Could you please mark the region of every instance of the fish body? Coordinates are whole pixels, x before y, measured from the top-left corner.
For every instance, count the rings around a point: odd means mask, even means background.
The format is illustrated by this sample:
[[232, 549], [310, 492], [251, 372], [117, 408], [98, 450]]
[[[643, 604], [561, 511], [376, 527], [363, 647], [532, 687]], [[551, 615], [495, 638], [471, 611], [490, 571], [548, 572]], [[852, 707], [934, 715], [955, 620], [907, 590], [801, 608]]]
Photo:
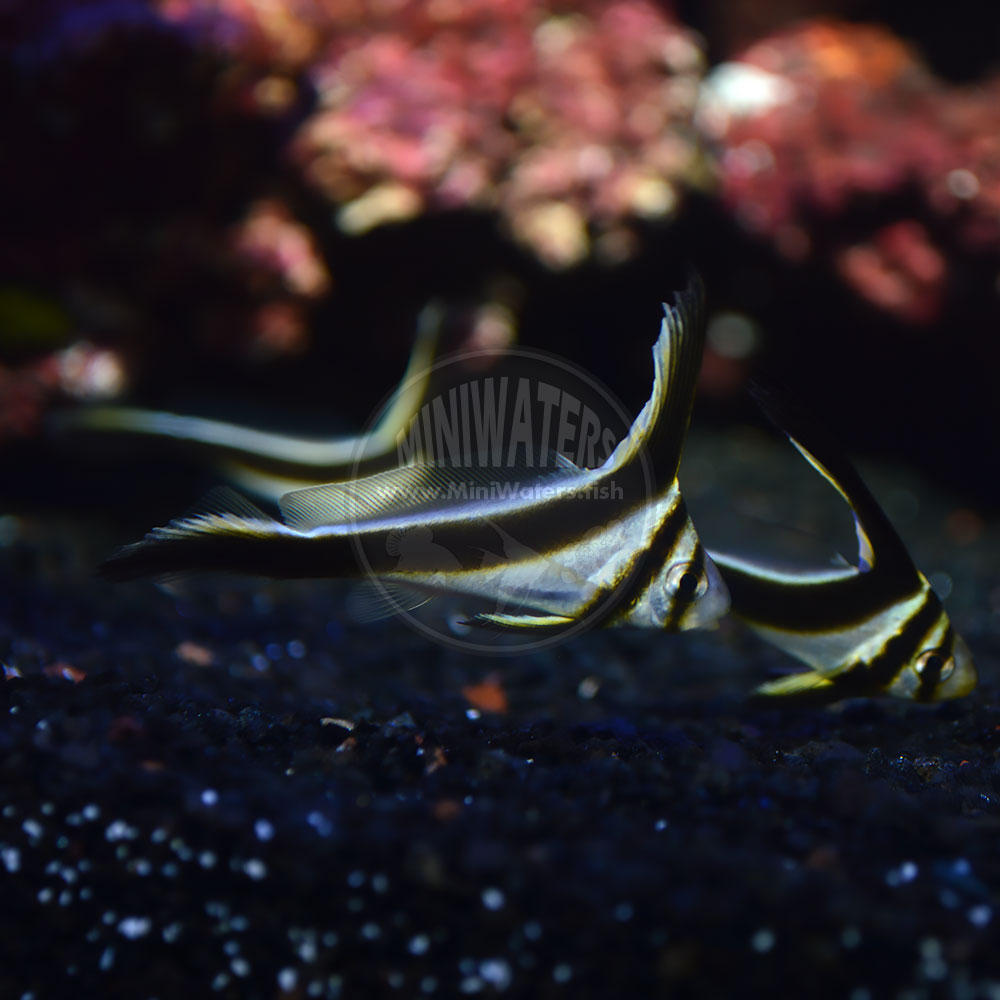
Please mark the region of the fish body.
[[704, 343], [703, 295], [699, 282], [676, 296], [676, 306], [668, 307], [653, 351], [655, 374], [650, 399], [604, 463], [593, 469], [580, 468], [557, 456], [548, 469], [496, 468], [472, 462], [454, 466], [414, 463], [354, 480], [291, 491], [280, 498], [281, 522], [268, 517], [231, 492], [217, 497], [201, 512], [152, 531], [145, 540], [121, 550], [104, 565], [105, 574], [118, 578], [211, 569], [281, 577], [333, 577], [365, 574], [380, 583], [430, 594], [461, 595], [498, 608], [475, 616], [471, 621], [497, 629], [549, 631], [581, 623], [625, 624], [674, 630], [712, 626], [729, 606], [725, 587], [698, 539], [683, 502], [676, 477]]
[[825, 432], [767, 393], [759, 390], [754, 394], [765, 412], [804, 457], [842, 496], [854, 514], [858, 550], [856, 564], [806, 571], [791, 571], [712, 550], [712, 557], [723, 575], [731, 596], [731, 611], [767, 640], [808, 665], [810, 670], [761, 685], [757, 693], [767, 696], [792, 696], [828, 701], [855, 695], [884, 694], [921, 701], [935, 701], [965, 696], [976, 686], [976, 670], [971, 653], [924, 576], [915, 566], [901, 539], [853, 466]]
[[311, 439], [256, 429], [228, 422], [180, 414], [129, 407], [105, 406], [82, 407], [60, 413], [55, 420], [57, 430], [124, 434], [164, 440], [189, 449], [211, 462], [228, 480], [261, 499], [276, 502], [284, 493], [314, 485], [368, 475], [397, 464], [397, 440], [425, 401], [442, 324], [442, 307], [432, 303], [420, 312], [414, 344], [405, 373], [377, 422], [363, 435]]

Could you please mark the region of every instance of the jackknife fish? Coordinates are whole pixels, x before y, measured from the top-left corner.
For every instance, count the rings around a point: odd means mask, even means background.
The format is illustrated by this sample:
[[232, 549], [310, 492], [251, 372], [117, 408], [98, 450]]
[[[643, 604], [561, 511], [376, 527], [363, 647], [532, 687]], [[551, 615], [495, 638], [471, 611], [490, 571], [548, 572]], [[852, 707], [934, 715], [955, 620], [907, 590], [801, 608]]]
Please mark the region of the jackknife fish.
[[731, 593], [731, 612], [772, 643], [807, 664], [812, 669], [763, 684], [756, 693], [767, 696], [794, 696], [828, 702], [851, 696], [884, 694], [926, 702], [962, 697], [974, 689], [977, 677], [973, 658], [964, 640], [956, 633], [937, 595], [914, 563], [890, 521], [849, 460], [823, 430], [761, 389], [753, 391], [760, 406], [812, 467], [831, 484], [849, 505], [854, 517], [858, 548], [857, 564], [806, 571], [785, 571], [756, 560], [742, 559], [712, 550], [711, 554]]
[[107, 432], [163, 439], [188, 448], [206, 458], [225, 478], [261, 498], [276, 502], [285, 493], [310, 486], [372, 474], [397, 464], [397, 439], [418, 412], [426, 396], [442, 322], [442, 308], [433, 302], [423, 309], [418, 319], [417, 331], [407, 368], [386, 408], [366, 435], [313, 439], [259, 430], [224, 421], [138, 408], [107, 406], [81, 407], [59, 413], [53, 422], [58, 430]]
[[331, 577], [367, 575], [386, 587], [464, 597], [493, 608], [470, 617], [477, 624], [508, 630], [565, 631], [580, 625], [633, 625], [674, 630], [713, 626], [729, 605], [726, 589], [691, 525], [676, 478], [704, 344], [703, 294], [700, 282], [694, 282], [665, 309], [660, 335], [653, 349], [655, 375], [652, 394], [626, 435], [598, 468], [581, 468], [557, 456], [551, 470], [471, 464], [444, 466], [418, 462], [355, 480], [292, 491], [279, 500], [282, 522], [271, 519], [229, 490], [201, 512], [172, 522], [117, 553], [103, 567], [105, 574], [118, 579], [195, 570], [223, 570], [278, 577]]

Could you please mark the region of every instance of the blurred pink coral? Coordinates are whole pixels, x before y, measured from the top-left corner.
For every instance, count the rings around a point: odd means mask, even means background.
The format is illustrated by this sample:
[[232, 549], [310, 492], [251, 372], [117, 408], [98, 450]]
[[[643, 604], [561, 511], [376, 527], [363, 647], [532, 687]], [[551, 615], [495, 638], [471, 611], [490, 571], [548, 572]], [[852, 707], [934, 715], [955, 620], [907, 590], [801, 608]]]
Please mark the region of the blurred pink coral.
[[126, 387], [127, 376], [121, 356], [115, 351], [98, 347], [85, 341], [78, 341], [68, 347], [16, 365], [6, 366], [0, 363], [0, 445], [9, 439], [34, 436], [40, 431], [44, 413], [52, 401], [59, 398], [92, 401], [114, 398]]
[[411, 0], [308, 3], [276, 0], [160, 0], [160, 10], [173, 21], [211, 25], [211, 36], [270, 63], [272, 71], [307, 71], [319, 95], [319, 107], [301, 126], [292, 144], [292, 158], [338, 211], [340, 229], [353, 234], [432, 209], [464, 207], [498, 209], [512, 233], [552, 267], [572, 266], [590, 253], [593, 234], [599, 246], [623, 254], [633, 245], [629, 239], [600, 239], [621, 229], [630, 217], [663, 217], [676, 210], [678, 183], [695, 175], [699, 166], [690, 125], [703, 63], [695, 37], [645, 0], [591, 0], [583, 5], [533, 0]]
[[[861, 196], [884, 196], [916, 190], [928, 211], [970, 250], [1000, 247], [1000, 79], [967, 88], [946, 85], [933, 76], [903, 42], [881, 27], [818, 21], [801, 25], [751, 46], [734, 62], [717, 67], [707, 79], [697, 122], [716, 144], [723, 197], [747, 229], [768, 235], [782, 255], [797, 261], [814, 253], [816, 221], [839, 217]], [[868, 300], [910, 322], [929, 322], [938, 314], [947, 276], [947, 256], [918, 220], [907, 219], [880, 228], [866, 240], [826, 248], [839, 272]]]
[[309, 298], [319, 298], [330, 289], [331, 279], [325, 264], [319, 256], [311, 233], [307, 228], [293, 219], [287, 205], [273, 199], [265, 199], [251, 204], [245, 217], [232, 233], [232, 247], [249, 267], [256, 267], [268, 274], [278, 275], [287, 291]]
[[41, 424], [41, 414], [52, 391], [52, 387], [35, 366], [6, 367], [0, 364], [0, 445], [11, 439], [32, 436], [39, 431]]
[[925, 228], [915, 221], [904, 220], [879, 229], [870, 241], [852, 245], [838, 252], [835, 258], [838, 269], [849, 285], [865, 299], [908, 322], [923, 323], [938, 318], [947, 270], [946, 261], [939, 250], [935, 248]]

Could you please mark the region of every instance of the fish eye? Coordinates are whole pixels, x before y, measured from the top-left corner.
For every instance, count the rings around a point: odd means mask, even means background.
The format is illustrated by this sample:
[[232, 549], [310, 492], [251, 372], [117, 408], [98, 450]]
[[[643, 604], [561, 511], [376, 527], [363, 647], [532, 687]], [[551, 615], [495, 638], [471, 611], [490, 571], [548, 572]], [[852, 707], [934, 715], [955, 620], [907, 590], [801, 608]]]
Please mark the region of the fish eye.
[[955, 667], [954, 659], [945, 657], [939, 649], [929, 649], [921, 653], [914, 665], [915, 672], [922, 678], [926, 676], [936, 678], [935, 683], [939, 683], [948, 679], [954, 671]]
[[665, 582], [665, 587], [670, 594], [679, 600], [687, 602], [691, 602], [703, 596], [708, 586], [708, 580], [703, 570], [691, 562], [683, 562], [672, 566], [667, 575]]

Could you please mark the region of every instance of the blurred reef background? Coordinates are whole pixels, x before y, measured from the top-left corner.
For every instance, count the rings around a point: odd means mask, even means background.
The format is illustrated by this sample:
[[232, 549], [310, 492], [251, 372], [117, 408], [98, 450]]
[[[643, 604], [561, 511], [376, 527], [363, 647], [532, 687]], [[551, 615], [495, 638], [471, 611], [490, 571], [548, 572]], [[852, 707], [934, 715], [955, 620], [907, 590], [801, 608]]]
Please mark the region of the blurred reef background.
[[[4, 668], [0, 798], [0, 996], [436, 996], [613, 997], [770, 995], [779, 988], [847, 999], [999, 996], [1000, 822], [996, 669], [1000, 630], [1000, 8], [959, 0], [945, 8], [886, 2], [593, 0], [0, 0], [0, 662]], [[814, 530], [847, 517], [799, 460], [776, 446], [742, 391], [751, 374], [781, 382], [829, 424], [863, 468], [978, 657], [982, 688], [968, 701], [927, 708], [867, 701], [814, 712], [747, 705], [744, 693], [789, 662], [733, 624], [701, 636], [596, 635], [532, 656], [482, 662], [430, 644], [397, 624], [351, 625], [337, 587], [217, 584], [178, 594], [150, 584], [113, 588], [92, 577], [100, 557], [188, 506], [212, 478], [166, 451], [62, 442], [49, 427], [58, 409], [102, 401], [194, 412], [306, 432], [358, 430], [404, 369], [417, 311], [433, 297], [449, 304], [448, 346], [518, 343], [558, 353], [600, 377], [634, 412], [647, 397], [659, 304], [695, 267], [705, 278], [712, 317], [683, 488], [723, 532], [730, 506]]]

